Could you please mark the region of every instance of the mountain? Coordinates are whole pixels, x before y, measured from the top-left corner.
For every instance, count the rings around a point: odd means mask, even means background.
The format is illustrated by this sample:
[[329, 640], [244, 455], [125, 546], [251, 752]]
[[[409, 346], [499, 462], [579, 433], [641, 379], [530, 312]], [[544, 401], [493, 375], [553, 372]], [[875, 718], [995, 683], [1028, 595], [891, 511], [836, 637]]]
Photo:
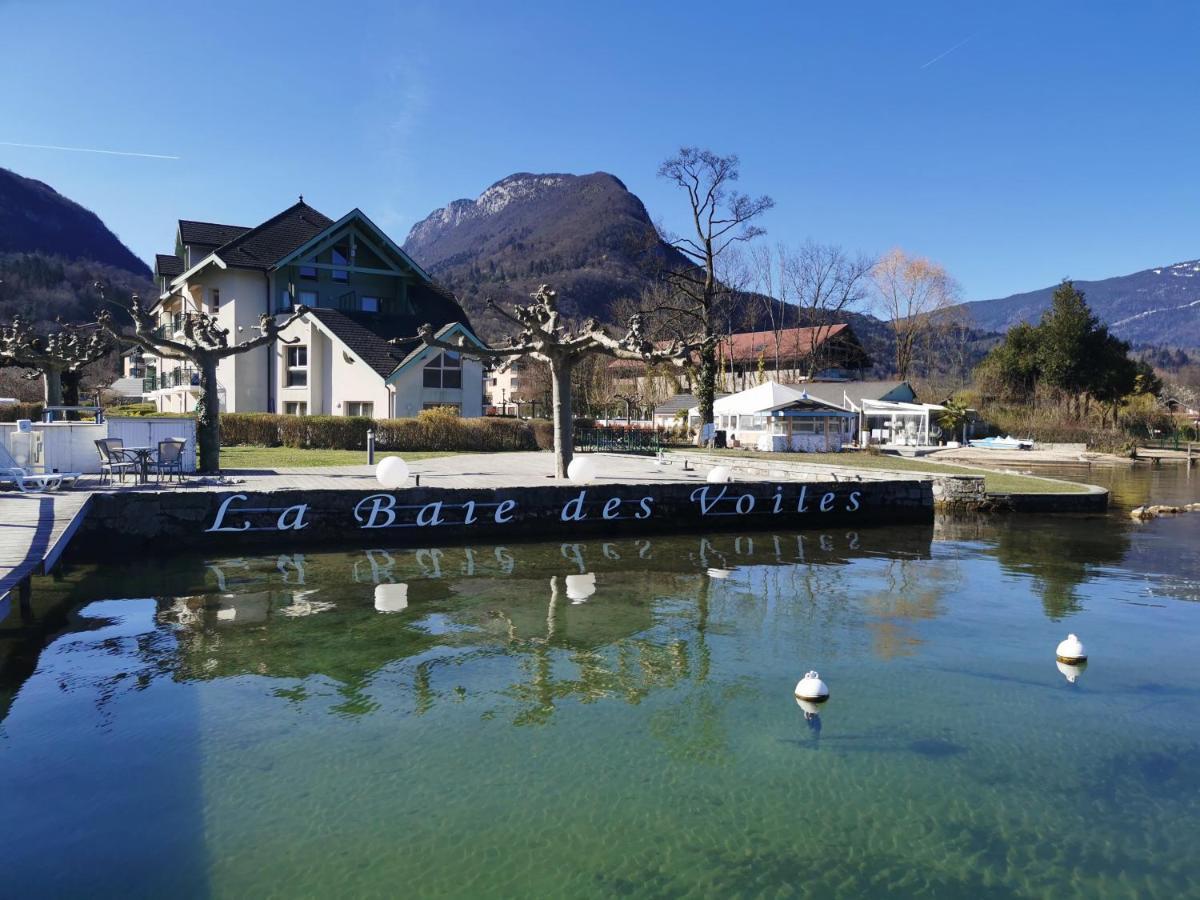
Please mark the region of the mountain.
[[540, 283], [549, 283], [559, 291], [563, 311], [570, 316], [610, 318], [613, 304], [621, 298], [637, 299], [654, 274], [665, 266], [685, 266], [688, 262], [679, 252], [661, 240], [642, 202], [613, 175], [600, 172], [584, 175], [515, 173], [495, 183], [474, 199], [457, 199], [413, 226], [403, 248], [439, 280], [455, 290], [474, 319], [489, 318], [483, 311], [486, 297], [507, 303], [523, 301]]
[[148, 266], [128, 249], [104, 224], [98, 216], [39, 181], [25, 177], [0, 167], [0, 253], [38, 253], [61, 257], [68, 260], [88, 259], [147, 278], [152, 276]]
[[[1075, 286], [1084, 292], [1088, 303], [1099, 318], [1119, 337], [1136, 345], [1168, 345], [1178, 347], [1200, 347], [1200, 259], [1175, 264], [1095, 281], [1075, 281]], [[992, 331], [1003, 331], [1020, 322], [1036, 323], [1049, 305], [1055, 286], [998, 299], [967, 303], [963, 305], [976, 327]]]

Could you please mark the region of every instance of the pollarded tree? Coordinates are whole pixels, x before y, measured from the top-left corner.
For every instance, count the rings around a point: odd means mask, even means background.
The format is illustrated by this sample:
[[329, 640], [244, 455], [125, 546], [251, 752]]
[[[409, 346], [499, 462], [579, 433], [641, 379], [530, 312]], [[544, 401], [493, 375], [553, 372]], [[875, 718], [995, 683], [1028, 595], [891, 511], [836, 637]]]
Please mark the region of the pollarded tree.
[[83, 368], [102, 359], [113, 349], [113, 344], [106, 334], [93, 327], [59, 324], [59, 330], [47, 335], [42, 335], [20, 317], [15, 317], [9, 326], [0, 325], [0, 366], [18, 366], [36, 370], [43, 380], [45, 406], [64, 406], [64, 380], [74, 385], [72, 400], [78, 400], [78, 378]]
[[473, 358], [504, 363], [523, 357], [529, 357], [548, 364], [551, 376], [556, 478], [565, 478], [573, 453], [572, 374], [578, 364], [590, 355], [599, 354], [620, 359], [638, 360], [650, 364], [666, 362], [682, 365], [698, 344], [686, 344], [678, 340], [665, 347], [657, 347], [643, 335], [641, 318], [636, 314], [629, 319], [626, 335], [619, 339], [606, 334], [595, 319], [588, 319], [580, 329], [574, 331], [561, 322], [557, 306], [557, 292], [543, 284], [532, 296], [533, 303], [507, 311], [489, 299], [488, 305], [498, 315], [520, 329], [504, 343], [493, 347], [469, 343], [464, 336], [454, 343], [436, 337], [432, 325], [426, 324], [419, 331], [419, 336], [427, 346], [453, 351]]
[[134, 323], [134, 334], [123, 333], [107, 310], [98, 314], [98, 322], [119, 342], [133, 344], [162, 358], [190, 362], [197, 368], [200, 378], [200, 396], [196, 408], [199, 472], [214, 473], [219, 471], [220, 447], [220, 407], [217, 365], [223, 359], [269, 345], [279, 340], [283, 343], [297, 343], [299, 339], [285, 340], [278, 335], [308, 311], [307, 307], [299, 305], [285, 321], [277, 323], [274, 317], [266, 314], [260, 316], [259, 335], [239, 343], [230, 343], [228, 329], [221, 328], [215, 318], [203, 312], [187, 312], [182, 315], [182, 340], [159, 336], [155, 318], [143, 308], [137, 295], [132, 295], [129, 311]]

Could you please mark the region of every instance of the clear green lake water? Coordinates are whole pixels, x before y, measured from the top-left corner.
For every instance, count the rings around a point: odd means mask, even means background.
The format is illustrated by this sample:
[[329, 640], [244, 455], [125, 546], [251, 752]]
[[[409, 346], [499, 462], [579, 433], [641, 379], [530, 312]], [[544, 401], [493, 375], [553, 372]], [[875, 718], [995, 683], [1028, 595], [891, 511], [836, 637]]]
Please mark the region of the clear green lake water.
[[[1087, 475], [1115, 489], [1109, 516], [943, 520], [934, 528], [670, 537], [211, 558], [169, 557], [68, 566], [58, 578], [38, 581], [31, 620], [10, 609], [0, 623], [0, 894], [5, 896], [426, 897], [926, 896], [931, 897], [1198, 897], [1200, 889], [1200, 513], [1135, 525], [1124, 511], [1136, 503], [1200, 500], [1200, 473], [1172, 467]], [[796, 680], [816, 667], [832, 691], [817, 720], [807, 719], [792, 697]], [[1054, 647], [1071, 630], [1087, 643], [1092, 662], [1073, 684], [1056, 667]]]

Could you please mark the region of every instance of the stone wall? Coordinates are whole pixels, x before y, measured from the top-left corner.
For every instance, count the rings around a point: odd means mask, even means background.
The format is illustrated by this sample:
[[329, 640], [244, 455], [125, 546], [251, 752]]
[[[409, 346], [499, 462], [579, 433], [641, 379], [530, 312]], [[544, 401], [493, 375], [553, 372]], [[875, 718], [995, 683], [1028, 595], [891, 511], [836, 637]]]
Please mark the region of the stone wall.
[[575, 536], [663, 532], [864, 527], [905, 522], [933, 523], [933, 497], [930, 482], [863, 482], [784, 483], [556, 485], [517, 489], [479, 489], [409, 488], [397, 491], [311, 490], [254, 491], [186, 489], [95, 494], [71, 550], [84, 556], [150, 550], [231, 552], [250, 546], [418, 546], [477, 539], [568, 539]]

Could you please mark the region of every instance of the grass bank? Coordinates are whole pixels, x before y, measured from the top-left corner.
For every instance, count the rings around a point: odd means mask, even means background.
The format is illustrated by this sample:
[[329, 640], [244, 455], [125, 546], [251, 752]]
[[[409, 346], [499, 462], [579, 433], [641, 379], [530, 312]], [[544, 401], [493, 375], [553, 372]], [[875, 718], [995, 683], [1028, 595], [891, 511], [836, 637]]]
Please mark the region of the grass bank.
[[[356, 465], [363, 465], [367, 462], [365, 450], [318, 449], [240, 445], [221, 448], [220, 462], [222, 469], [262, 469]], [[397, 455], [409, 461], [452, 455], [456, 455], [451, 451], [378, 453], [377, 460], [387, 455]]]
[[[999, 472], [976, 467], [970, 467], [911, 458], [849, 451], [841, 453], [806, 453], [790, 455], [786, 458], [798, 463], [834, 466], [848, 469], [896, 471], [941, 474], [985, 475], [985, 490], [990, 493], [1082, 493], [1088, 491], [1085, 485], [1032, 476]], [[745, 450], [704, 450], [707, 454], [780, 460], [779, 454]]]

